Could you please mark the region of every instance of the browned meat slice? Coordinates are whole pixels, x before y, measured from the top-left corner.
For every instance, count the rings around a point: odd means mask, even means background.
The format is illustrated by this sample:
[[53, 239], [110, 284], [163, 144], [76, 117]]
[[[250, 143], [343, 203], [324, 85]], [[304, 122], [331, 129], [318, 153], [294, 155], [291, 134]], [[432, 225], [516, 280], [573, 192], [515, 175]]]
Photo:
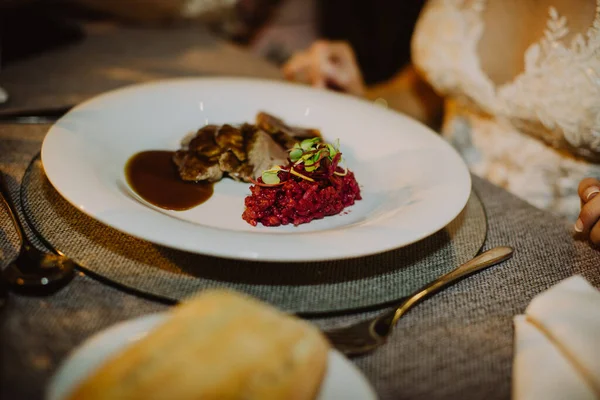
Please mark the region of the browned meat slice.
[[239, 161], [245, 161], [247, 158], [246, 152], [244, 146], [244, 137], [241, 130], [230, 125], [225, 124], [217, 132], [215, 138], [216, 143], [224, 152], [231, 151]]
[[220, 126], [215, 125], [207, 125], [194, 132], [193, 132], [185, 136], [181, 141], [181, 145], [182, 149], [188, 149], [191, 141], [193, 139], [199, 134], [204, 134], [204, 132], [212, 132], [213, 136], [215, 135], [219, 127]]
[[182, 149], [175, 153], [173, 160], [177, 167], [181, 179], [187, 181], [208, 181], [212, 182], [220, 180], [224, 174], [219, 167], [219, 158], [221, 151], [215, 140], [215, 133], [219, 127], [212, 125], [207, 125], [199, 130], [193, 137], [185, 138], [182, 142]]
[[211, 158], [215, 157], [218, 158], [222, 151], [215, 141], [216, 127], [214, 130], [212, 126], [208, 126], [199, 130], [196, 134], [189, 142], [189, 143], [186, 149], [200, 156]]
[[173, 160], [177, 167], [181, 179], [187, 181], [205, 181], [214, 182], [220, 180], [223, 176], [223, 171], [221, 171], [218, 158], [207, 158], [187, 150], [177, 150], [173, 156]]
[[237, 181], [242, 181], [249, 182], [249, 180], [252, 176], [252, 167], [246, 162], [241, 162], [231, 151], [227, 151], [220, 156], [219, 163], [220, 168], [223, 172], [228, 174], [231, 178]]
[[265, 169], [268, 169], [275, 165], [283, 165], [287, 163], [287, 152], [282, 149], [273, 139], [270, 135], [261, 130], [251, 129], [248, 126], [244, 131], [246, 135], [246, 144], [245, 151], [248, 159], [244, 162], [240, 162], [236, 156], [230, 151], [223, 153], [219, 160], [220, 169], [235, 180], [247, 182], [258, 177]]
[[252, 124], [244, 123], [240, 128], [240, 130], [244, 139], [245, 146], [247, 146], [248, 141], [249, 141], [257, 130], [257, 126]]
[[264, 170], [269, 169], [275, 165], [287, 165], [287, 154], [286, 150], [299, 141], [295, 137], [311, 137], [318, 136], [319, 132], [315, 130], [290, 127], [277, 118], [265, 113], [258, 113], [257, 118], [257, 125], [243, 124], [238, 128], [227, 124], [222, 126], [208, 125], [182, 140], [181, 149], [175, 153], [173, 160], [177, 167], [181, 179], [188, 181], [218, 181], [226, 174], [235, 180], [247, 182], [258, 177]]
[[270, 135], [261, 130], [256, 130], [249, 139], [247, 143], [248, 164], [251, 166], [252, 170], [251, 176], [254, 178], [258, 177], [264, 171], [276, 165], [287, 165], [287, 152], [275, 142]]
[[256, 123], [258, 127], [273, 136], [275, 141], [286, 149], [290, 148], [299, 140], [320, 136], [321, 136], [320, 131], [315, 129], [308, 129], [290, 126], [286, 124], [280, 119], [264, 112], [259, 112], [256, 117]]
[[219, 164], [222, 171], [229, 173], [235, 171], [243, 164], [231, 151], [227, 151], [222, 153], [219, 159]]

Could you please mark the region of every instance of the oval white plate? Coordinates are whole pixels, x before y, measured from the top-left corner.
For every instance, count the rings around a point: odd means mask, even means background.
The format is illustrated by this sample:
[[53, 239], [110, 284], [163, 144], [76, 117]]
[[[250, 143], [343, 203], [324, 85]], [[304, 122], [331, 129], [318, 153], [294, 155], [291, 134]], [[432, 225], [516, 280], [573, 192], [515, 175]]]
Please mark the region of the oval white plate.
[[[75, 386], [80, 382], [111, 355], [122, 349], [127, 345], [139, 340], [165, 319], [165, 314], [153, 314], [117, 324], [93, 336], [76, 349], [61, 366], [50, 382], [47, 393], [47, 400], [63, 400]], [[331, 350], [329, 354], [327, 371], [317, 400], [335, 400], [339, 399], [354, 400], [373, 400], [377, 399], [375, 392], [366, 379], [354, 364], [337, 351]]]
[[[104, 94], [78, 106], [55, 123], [43, 142], [42, 161], [49, 180], [62, 196], [86, 214], [121, 231], [157, 244], [197, 253], [240, 259], [271, 261], [312, 261], [363, 256], [405, 246], [434, 233], [452, 221], [466, 204], [471, 188], [471, 180], [467, 167], [455, 150], [437, 134], [414, 120], [355, 97], [274, 81], [227, 78], [173, 79], [133, 86]], [[214, 124], [252, 122], [260, 110], [271, 113], [294, 125], [319, 128], [328, 142], [339, 138], [348, 167], [353, 170], [361, 187], [363, 199], [341, 214], [295, 227], [252, 227], [241, 218], [249, 185], [225, 179], [215, 185], [215, 192], [209, 201], [188, 211], [174, 212], [159, 209], [135, 198], [125, 181], [124, 167], [129, 157], [140, 151], [152, 149], [175, 150], [185, 135], [208, 123]]]

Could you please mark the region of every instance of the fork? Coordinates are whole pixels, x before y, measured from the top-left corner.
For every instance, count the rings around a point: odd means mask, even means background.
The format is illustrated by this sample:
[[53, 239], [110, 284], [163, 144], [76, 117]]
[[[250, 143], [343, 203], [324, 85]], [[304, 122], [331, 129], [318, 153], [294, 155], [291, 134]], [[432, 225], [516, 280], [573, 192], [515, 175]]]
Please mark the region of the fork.
[[511, 258], [514, 250], [510, 247], [502, 246], [493, 248], [484, 252], [453, 270], [431, 282], [404, 299], [397, 307], [374, 318], [348, 326], [323, 332], [335, 348], [347, 356], [356, 356], [369, 353], [385, 343], [399, 320], [407, 311], [422, 300], [448, 286], [469, 275], [497, 264]]

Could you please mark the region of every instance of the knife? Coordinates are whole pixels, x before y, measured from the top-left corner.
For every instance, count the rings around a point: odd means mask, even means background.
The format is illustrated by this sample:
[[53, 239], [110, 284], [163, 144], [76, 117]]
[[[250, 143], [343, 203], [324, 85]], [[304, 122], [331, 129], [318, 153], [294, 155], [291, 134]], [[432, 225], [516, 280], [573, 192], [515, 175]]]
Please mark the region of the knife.
[[0, 110], [0, 123], [40, 124], [53, 123], [68, 112], [68, 111], [74, 107], [73, 105], [69, 105], [60, 107], [37, 109], [16, 109]]

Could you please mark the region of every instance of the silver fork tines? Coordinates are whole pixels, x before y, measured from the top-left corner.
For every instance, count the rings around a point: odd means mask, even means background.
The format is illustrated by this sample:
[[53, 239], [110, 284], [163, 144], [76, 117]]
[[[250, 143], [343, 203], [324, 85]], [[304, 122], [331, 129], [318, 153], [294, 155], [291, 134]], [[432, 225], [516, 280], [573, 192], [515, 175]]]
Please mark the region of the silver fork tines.
[[446, 287], [471, 274], [495, 265], [512, 257], [513, 248], [501, 246], [486, 251], [423, 287], [410, 296], [395, 308], [372, 319], [364, 321], [345, 327], [330, 330], [323, 332], [334, 347], [346, 355], [351, 356], [361, 355], [369, 352], [384, 344], [401, 316], [422, 300]]

